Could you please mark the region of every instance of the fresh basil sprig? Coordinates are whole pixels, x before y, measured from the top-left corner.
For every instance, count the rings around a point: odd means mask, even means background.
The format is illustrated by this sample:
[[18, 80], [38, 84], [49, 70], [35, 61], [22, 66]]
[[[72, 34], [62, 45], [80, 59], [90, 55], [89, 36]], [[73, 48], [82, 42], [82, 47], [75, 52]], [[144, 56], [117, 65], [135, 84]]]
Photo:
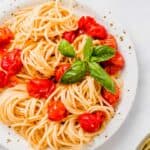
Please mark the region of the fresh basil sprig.
[[61, 80], [61, 82], [66, 84], [75, 83], [82, 80], [86, 73], [87, 69], [86, 62], [79, 60], [78, 60], [74, 62], [69, 70], [66, 72], [65, 73], [62, 77]]
[[85, 61], [89, 61], [92, 55], [93, 51], [93, 45], [92, 40], [89, 36], [86, 40], [86, 42], [83, 49], [84, 59]]
[[93, 77], [103, 85], [101, 86], [103, 86], [108, 90], [113, 93], [115, 92], [115, 86], [114, 82], [111, 78], [101, 66], [95, 62], [88, 62], [89, 69], [91, 77], [92, 76]]
[[59, 45], [58, 48], [58, 49], [61, 53], [63, 55], [69, 57], [75, 57], [75, 52], [74, 48], [68, 41], [64, 40], [62, 40]]
[[[86, 40], [86, 42], [83, 49], [84, 60], [77, 60], [74, 62], [69, 70], [65, 72], [61, 79], [61, 82], [65, 84], [70, 84], [78, 82], [82, 80], [86, 74], [86, 72], [89, 72], [92, 77], [96, 80], [102, 84], [102, 86], [112, 93], [116, 92], [115, 91], [115, 84], [111, 77], [106, 72], [98, 63], [99, 62], [105, 61], [108, 60], [114, 56], [115, 52], [116, 51], [112, 48], [108, 46], [93, 46], [92, 41], [92, 40], [89, 36]], [[65, 40], [62, 40], [59, 45], [58, 49], [64, 56], [71, 57], [75, 57], [75, 51], [73, 47], [70, 43]]]
[[95, 46], [94, 48], [93, 46], [93, 51], [92, 56], [90, 60], [90, 61], [95, 62], [101, 62], [106, 61], [113, 57], [115, 54], [115, 50], [112, 48], [108, 46]]

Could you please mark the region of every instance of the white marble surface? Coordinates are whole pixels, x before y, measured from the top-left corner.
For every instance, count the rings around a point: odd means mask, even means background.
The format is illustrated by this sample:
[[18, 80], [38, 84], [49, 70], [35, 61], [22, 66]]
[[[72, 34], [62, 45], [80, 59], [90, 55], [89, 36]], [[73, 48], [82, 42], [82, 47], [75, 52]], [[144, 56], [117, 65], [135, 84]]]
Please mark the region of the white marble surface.
[[[127, 29], [130, 34], [132, 39], [135, 44], [139, 65], [139, 76], [140, 78], [137, 93], [136, 99], [132, 110], [129, 115], [124, 124], [119, 130], [111, 139], [98, 149], [99, 150], [135, 150], [137, 145], [146, 134], [150, 132], [150, 76], [150, 50], [149, 46], [150, 42], [150, 0], [83, 0], [83, 2], [86, 2], [89, 6], [91, 3], [95, 3], [94, 9], [97, 11], [100, 9], [110, 9], [114, 17], [120, 22], [124, 25], [125, 29]], [[0, 0], [1, 4], [3, 0]], [[1, 147], [0, 150], [4, 150]]]

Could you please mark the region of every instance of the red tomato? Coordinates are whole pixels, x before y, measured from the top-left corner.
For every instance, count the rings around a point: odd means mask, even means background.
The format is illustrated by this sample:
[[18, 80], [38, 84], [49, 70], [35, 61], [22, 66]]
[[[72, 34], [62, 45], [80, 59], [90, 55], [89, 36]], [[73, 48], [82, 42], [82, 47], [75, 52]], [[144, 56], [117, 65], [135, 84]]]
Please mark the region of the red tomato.
[[8, 44], [14, 37], [14, 36], [12, 32], [9, 28], [5, 27], [0, 27], [0, 45], [3, 44], [1, 45]]
[[105, 27], [101, 25], [96, 22], [94, 18], [87, 16], [86, 17], [84, 16], [80, 18], [78, 22], [78, 26], [80, 30], [82, 30], [87, 34], [94, 38], [105, 39], [107, 36], [107, 32], [105, 28], [103, 28]]
[[79, 116], [79, 118], [78, 118], [81, 128], [84, 128], [82, 129], [86, 132], [92, 133], [95, 132], [99, 130], [106, 117], [105, 113], [103, 112], [97, 112], [93, 114], [91, 113], [85, 113]]
[[102, 64], [105, 69], [107, 72], [108, 73], [111, 75], [115, 75], [117, 73], [121, 70], [122, 70], [125, 65], [125, 61], [123, 57], [119, 51], [116, 51], [116, 53], [114, 57], [107, 61], [103, 63]]
[[100, 40], [100, 45], [106, 45], [111, 47], [115, 49], [116, 51], [118, 46], [117, 47], [117, 43], [115, 37], [113, 35], [109, 34], [108, 36], [107, 34], [107, 38], [103, 40]]
[[119, 51], [116, 51], [116, 53], [114, 57], [109, 60], [110, 63], [118, 67], [120, 67], [121, 70], [124, 66], [125, 64], [125, 61], [122, 55]]
[[86, 30], [87, 30], [87, 26], [88, 27], [91, 25], [95, 25], [96, 23], [95, 19], [89, 16], [83, 16], [79, 19], [78, 24], [79, 29]]
[[55, 77], [56, 81], [59, 81], [65, 72], [69, 69], [71, 65], [68, 63], [66, 64], [62, 64], [56, 68], [55, 73]]
[[120, 95], [120, 90], [118, 86], [116, 84], [115, 93], [113, 94], [105, 89], [106, 88], [102, 88], [102, 89], [101, 93], [104, 99], [111, 105], [115, 107], [119, 101]]
[[56, 87], [55, 83], [51, 80], [45, 79], [34, 79], [30, 80], [27, 84], [27, 88], [29, 95], [34, 97], [37, 98], [48, 98], [49, 95], [50, 97], [50, 94], [54, 91]]
[[6, 72], [0, 71], [0, 88], [4, 88], [8, 83], [9, 78], [8, 75], [9, 74], [4, 73]]
[[56, 121], [60, 121], [67, 116], [68, 113], [64, 105], [61, 101], [56, 101], [52, 100], [51, 102], [50, 100], [50, 103], [48, 107], [48, 116], [49, 120]]
[[86, 32], [88, 35], [94, 38], [105, 39], [107, 37], [107, 33], [105, 28], [101, 25], [93, 25], [89, 27]]
[[70, 31], [68, 32], [64, 32], [63, 34], [63, 38], [67, 40], [68, 42], [72, 43], [75, 39], [77, 37], [77, 33], [74, 31]]
[[21, 51], [18, 49], [16, 49], [10, 52], [7, 52], [2, 58], [1, 63], [1, 67], [8, 72], [9, 75], [14, 75], [21, 71], [22, 66], [21, 57], [20, 59]]

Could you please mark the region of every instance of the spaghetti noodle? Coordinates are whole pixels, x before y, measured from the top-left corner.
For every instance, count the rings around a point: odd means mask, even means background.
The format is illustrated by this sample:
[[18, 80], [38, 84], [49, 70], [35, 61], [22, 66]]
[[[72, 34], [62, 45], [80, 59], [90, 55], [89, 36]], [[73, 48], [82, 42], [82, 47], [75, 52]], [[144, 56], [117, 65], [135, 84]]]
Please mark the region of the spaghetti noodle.
[[[71, 84], [65, 84], [58, 82], [56, 84], [55, 90], [51, 90], [50, 94], [45, 99], [36, 95], [35, 97], [31, 96], [26, 85], [32, 78], [44, 80], [43, 85], [44, 87], [46, 80], [54, 77], [56, 68], [61, 64], [73, 64], [76, 58], [66, 57], [59, 52], [59, 43], [61, 42], [63, 34], [70, 31], [78, 31], [78, 18], [69, 10], [65, 8], [57, 1], [52, 1], [50, 2], [32, 7], [23, 9], [16, 12], [13, 17], [5, 22], [5, 25], [12, 30], [15, 36], [8, 47], [8, 51], [11, 52], [16, 48], [21, 49], [21, 61], [23, 65], [20, 71], [16, 74], [17, 82], [15, 86], [9, 88], [7, 86], [1, 90], [0, 99], [0, 121], [7, 125], [12, 127], [15, 131], [24, 137], [31, 144], [33, 148], [40, 150], [46, 149], [48, 147], [55, 150], [66, 149], [82, 149], [83, 145], [91, 142], [96, 135], [99, 135], [113, 116], [115, 108], [107, 99], [113, 95], [107, 94], [106, 98], [100, 94], [103, 87], [100, 83], [87, 73], [82, 81]], [[98, 126], [100, 128], [94, 132], [86, 132], [83, 128], [84, 124], [80, 125], [78, 117], [86, 112], [95, 115], [95, 112], [103, 112], [105, 115], [105, 120]], [[48, 114], [48, 109], [50, 101], [57, 101], [61, 101], [68, 113], [59, 121], [50, 120]], [[83, 51], [88, 35], [80, 33], [73, 41], [72, 45], [76, 50], [75, 52], [78, 59], [84, 59]], [[99, 45], [99, 39], [93, 40], [93, 45]], [[111, 77], [116, 81], [118, 87], [119, 85], [115, 77]], [[6, 71], [3, 66], [0, 70]]]

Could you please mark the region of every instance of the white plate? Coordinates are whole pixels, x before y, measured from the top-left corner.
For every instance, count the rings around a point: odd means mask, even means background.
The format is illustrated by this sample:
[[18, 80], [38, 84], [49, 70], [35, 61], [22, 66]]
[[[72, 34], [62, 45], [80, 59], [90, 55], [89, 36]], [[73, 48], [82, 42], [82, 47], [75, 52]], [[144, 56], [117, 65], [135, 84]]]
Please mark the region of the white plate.
[[[125, 30], [116, 21], [112, 19], [110, 12], [106, 12], [102, 10], [98, 10], [99, 14], [96, 14], [93, 10], [92, 12], [92, 7], [91, 5], [89, 9], [82, 1], [82, 7], [81, 5], [76, 5], [77, 7], [77, 13], [83, 15], [88, 15], [93, 16], [102, 22], [112, 34], [116, 37], [118, 42], [119, 48], [125, 58], [126, 64], [126, 66], [123, 72], [122, 76], [124, 83], [121, 102], [119, 106], [115, 116], [108, 125], [104, 132], [94, 140], [94, 142], [88, 147], [93, 150], [97, 148], [103, 144], [105, 142], [118, 130], [125, 120], [130, 110], [133, 103], [135, 97], [138, 80], [138, 69], [136, 56], [133, 44]], [[0, 125], [0, 144], [10, 150], [25, 150], [29, 149], [29, 146], [27, 142], [23, 139], [14, 133], [12, 130], [1, 124]], [[0, 19], [7, 15], [11, 12], [16, 8], [25, 6], [26, 5], [31, 5], [35, 3], [40, 3], [46, 0], [38, 0], [34, 1], [28, 0], [6, 0], [2, 3], [0, 3]], [[78, 4], [79, 4], [82, 0], [78, 0]], [[97, 6], [99, 1], [100, 0], [97, 0]]]

